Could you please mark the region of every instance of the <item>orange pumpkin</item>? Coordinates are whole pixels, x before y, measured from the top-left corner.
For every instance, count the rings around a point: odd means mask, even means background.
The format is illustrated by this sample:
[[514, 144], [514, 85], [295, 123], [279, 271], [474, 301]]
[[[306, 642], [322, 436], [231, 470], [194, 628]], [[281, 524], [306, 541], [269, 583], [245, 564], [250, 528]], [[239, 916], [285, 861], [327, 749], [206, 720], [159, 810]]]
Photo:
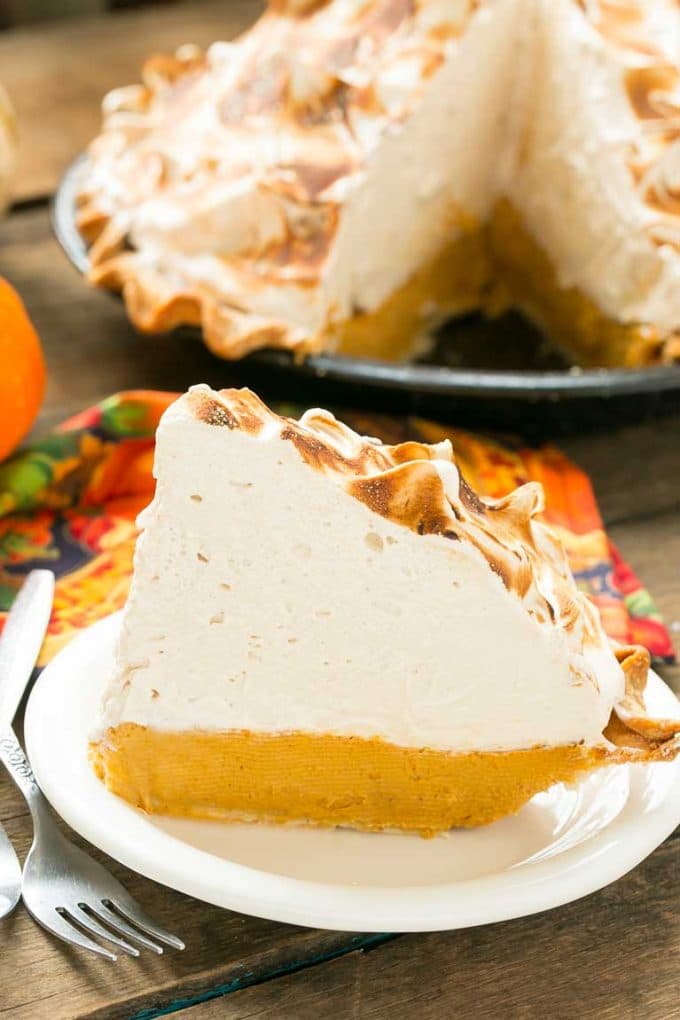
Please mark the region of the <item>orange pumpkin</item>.
[[39, 339], [22, 302], [15, 290], [6, 280], [0, 278], [0, 461], [9, 455], [26, 435], [32, 426], [44, 396], [46, 377], [45, 364]]

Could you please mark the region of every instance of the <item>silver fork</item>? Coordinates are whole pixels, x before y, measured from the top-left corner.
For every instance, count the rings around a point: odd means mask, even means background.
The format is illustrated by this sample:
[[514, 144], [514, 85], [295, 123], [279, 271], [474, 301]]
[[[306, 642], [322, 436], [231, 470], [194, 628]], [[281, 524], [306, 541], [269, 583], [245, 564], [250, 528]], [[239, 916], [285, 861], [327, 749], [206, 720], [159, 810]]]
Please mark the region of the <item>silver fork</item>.
[[[33, 571], [28, 575], [15, 599], [5, 625], [0, 643], [0, 732], [6, 723], [11, 723], [38, 656], [50, 618], [54, 592], [54, 577], [50, 571]], [[10, 913], [16, 906], [21, 896], [22, 869], [15, 851], [4, 829], [0, 824], [0, 919]]]
[[155, 924], [110, 872], [62, 835], [38, 786], [29, 764], [13, 732], [8, 728], [0, 739], [0, 757], [27, 801], [34, 825], [34, 839], [23, 869], [22, 895], [25, 906], [36, 921], [53, 934], [69, 943], [92, 951], [113, 961], [117, 960], [116, 954], [101, 946], [89, 936], [97, 936], [132, 956], [140, 956], [136, 943], [160, 954], [164, 951], [160, 943], [181, 950], [185, 944], [177, 937]]
[[[30, 674], [30, 669], [21, 686], [17, 683], [15, 670], [13, 685], [1, 686], [4, 677], [0, 676], [0, 757], [25, 799], [31, 814], [34, 827], [34, 840], [23, 867], [22, 897], [29, 912], [38, 923], [65, 942], [87, 949], [113, 961], [117, 959], [115, 953], [97, 943], [90, 935], [100, 938], [132, 956], [140, 956], [138, 944], [160, 955], [163, 951], [162, 944], [181, 950], [185, 946], [181, 940], [154, 923], [118, 881], [101, 865], [63, 836], [39, 787], [26, 757], [11, 727], [11, 722]], [[9, 639], [18, 642], [35, 642], [35, 616], [24, 598], [23, 614], [9, 631]], [[5, 644], [5, 653], [13, 651]], [[7, 692], [13, 686], [12, 695]]]

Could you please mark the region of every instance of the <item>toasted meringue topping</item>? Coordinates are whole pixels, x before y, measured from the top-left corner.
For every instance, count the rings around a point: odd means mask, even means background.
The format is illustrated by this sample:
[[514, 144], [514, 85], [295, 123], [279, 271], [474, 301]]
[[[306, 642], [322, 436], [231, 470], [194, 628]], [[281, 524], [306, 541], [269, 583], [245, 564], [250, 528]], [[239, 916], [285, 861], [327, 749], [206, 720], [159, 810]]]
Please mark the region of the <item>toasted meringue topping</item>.
[[678, 40], [677, 15], [677, 0], [579, 0], [587, 16], [603, 37], [621, 49], [640, 55], [645, 59], [651, 57], [677, 59], [678, 53], [676, 46]]
[[642, 130], [633, 143], [633, 155], [629, 164], [637, 185], [638, 194], [654, 211], [665, 215], [647, 226], [647, 234], [658, 245], [673, 244], [680, 252], [680, 9], [675, 2], [665, 2], [649, 3], [594, 4], [590, 19], [599, 30], [618, 45], [624, 66], [624, 81], [630, 103], [641, 124]]
[[[273, 4], [250, 31], [233, 43], [216, 43], [204, 54], [192, 47], [146, 63], [141, 86], [116, 90], [104, 103], [104, 131], [93, 143], [83, 181], [78, 223], [93, 244], [90, 277], [97, 283], [122, 289], [135, 323], [148, 330], [199, 319], [211, 346], [230, 358], [267, 343], [309, 352], [336, 344], [339, 324], [376, 309], [460, 232], [487, 222], [497, 201], [509, 199], [552, 262], [561, 288], [577, 287], [613, 320], [657, 330], [661, 355], [680, 327], [680, 8], [671, 0], [446, 0], [329, 0], [323, 3], [300, 2]], [[423, 317], [436, 321], [438, 309], [423, 309]]]
[[336, 481], [374, 512], [421, 535], [436, 534], [451, 540], [469, 541], [538, 623], [575, 633], [575, 644], [603, 641], [595, 609], [575, 586], [563, 547], [553, 532], [538, 519], [545, 506], [542, 486], [530, 482], [499, 501], [479, 498], [461, 476], [449, 440], [433, 445], [412, 441], [392, 446], [361, 436], [326, 411], [310, 409], [297, 421], [277, 416], [250, 390], [225, 390], [215, 394], [206, 387], [195, 387], [188, 393], [188, 405], [199, 421], [259, 435], [277, 435], [292, 443], [305, 463]]

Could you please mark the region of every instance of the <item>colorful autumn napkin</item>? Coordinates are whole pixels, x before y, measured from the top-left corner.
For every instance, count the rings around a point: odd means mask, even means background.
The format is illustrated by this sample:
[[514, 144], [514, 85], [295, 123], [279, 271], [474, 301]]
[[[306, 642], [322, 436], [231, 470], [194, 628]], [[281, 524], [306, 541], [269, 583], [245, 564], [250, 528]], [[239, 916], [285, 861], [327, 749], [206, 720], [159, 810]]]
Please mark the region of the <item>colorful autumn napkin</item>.
[[[58, 578], [55, 608], [40, 663], [46, 663], [76, 632], [124, 605], [131, 573], [136, 514], [148, 503], [153, 491], [152, 465], [155, 427], [174, 394], [145, 391], [119, 393], [67, 422], [56, 431], [0, 465], [0, 628], [25, 572], [40, 565], [51, 568]], [[433, 442], [450, 437], [463, 473], [478, 492], [496, 498], [528, 480], [542, 481], [546, 492], [546, 517], [560, 533], [579, 584], [600, 610], [605, 629], [615, 640], [645, 644], [657, 661], [674, 662], [672, 643], [650, 596], [607, 538], [588, 477], [552, 446], [535, 449], [489, 439], [419, 419], [400, 419], [350, 411], [340, 416], [358, 431], [395, 443], [410, 438]], [[294, 414], [295, 408], [285, 407], [278, 410]]]

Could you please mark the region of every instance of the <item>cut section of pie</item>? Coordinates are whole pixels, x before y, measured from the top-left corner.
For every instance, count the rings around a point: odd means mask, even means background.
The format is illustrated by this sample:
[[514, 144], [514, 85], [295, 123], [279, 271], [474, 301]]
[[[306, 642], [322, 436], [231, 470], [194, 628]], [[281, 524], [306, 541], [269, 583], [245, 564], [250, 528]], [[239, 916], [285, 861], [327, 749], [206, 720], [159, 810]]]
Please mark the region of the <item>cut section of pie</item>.
[[360, 436], [323, 410], [308, 411], [298, 422], [272, 413], [248, 390], [214, 392], [200, 385], [178, 400], [164, 415], [157, 435], [155, 499], [142, 516], [132, 587], [124, 615], [115, 668], [91, 749], [95, 769], [111, 790], [148, 811], [207, 818], [298, 821], [372, 829], [396, 828], [426, 833], [486, 823], [517, 810], [537, 792], [602, 765], [673, 757], [679, 749], [680, 719], [649, 719], [645, 706], [648, 654], [640, 648], [611, 649], [594, 608], [577, 589], [558, 538], [540, 520], [542, 488], [531, 482], [499, 501], [482, 500], [461, 477], [448, 441], [433, 446], [409, 442], [394, 447]]
[[91, 281], [123, 292], [131, 318], [141, 330], [159, 331], [184, 323], [201, 325], [208, 345], [220, 355], [234, 359], [258, 347], [285, 347], [301, 355], [321, 350], [396, 360], [424, 351], [434, 325], [462, 312], [520, 306], [576, 361], [585, 365], [636, 365], [680, 359], [680, 8], [674, 0], [327, 0], [281, 0], [271, 6], [250, 31], [231, 44], [216, 43], [205, 53], [186, 46], [173, 58], [152, 58], [144, 68], [144, 84], [117, 90], [105, 99], [103, 132], [92, 144], [80, 191], [79, 225], [90, 243]]

